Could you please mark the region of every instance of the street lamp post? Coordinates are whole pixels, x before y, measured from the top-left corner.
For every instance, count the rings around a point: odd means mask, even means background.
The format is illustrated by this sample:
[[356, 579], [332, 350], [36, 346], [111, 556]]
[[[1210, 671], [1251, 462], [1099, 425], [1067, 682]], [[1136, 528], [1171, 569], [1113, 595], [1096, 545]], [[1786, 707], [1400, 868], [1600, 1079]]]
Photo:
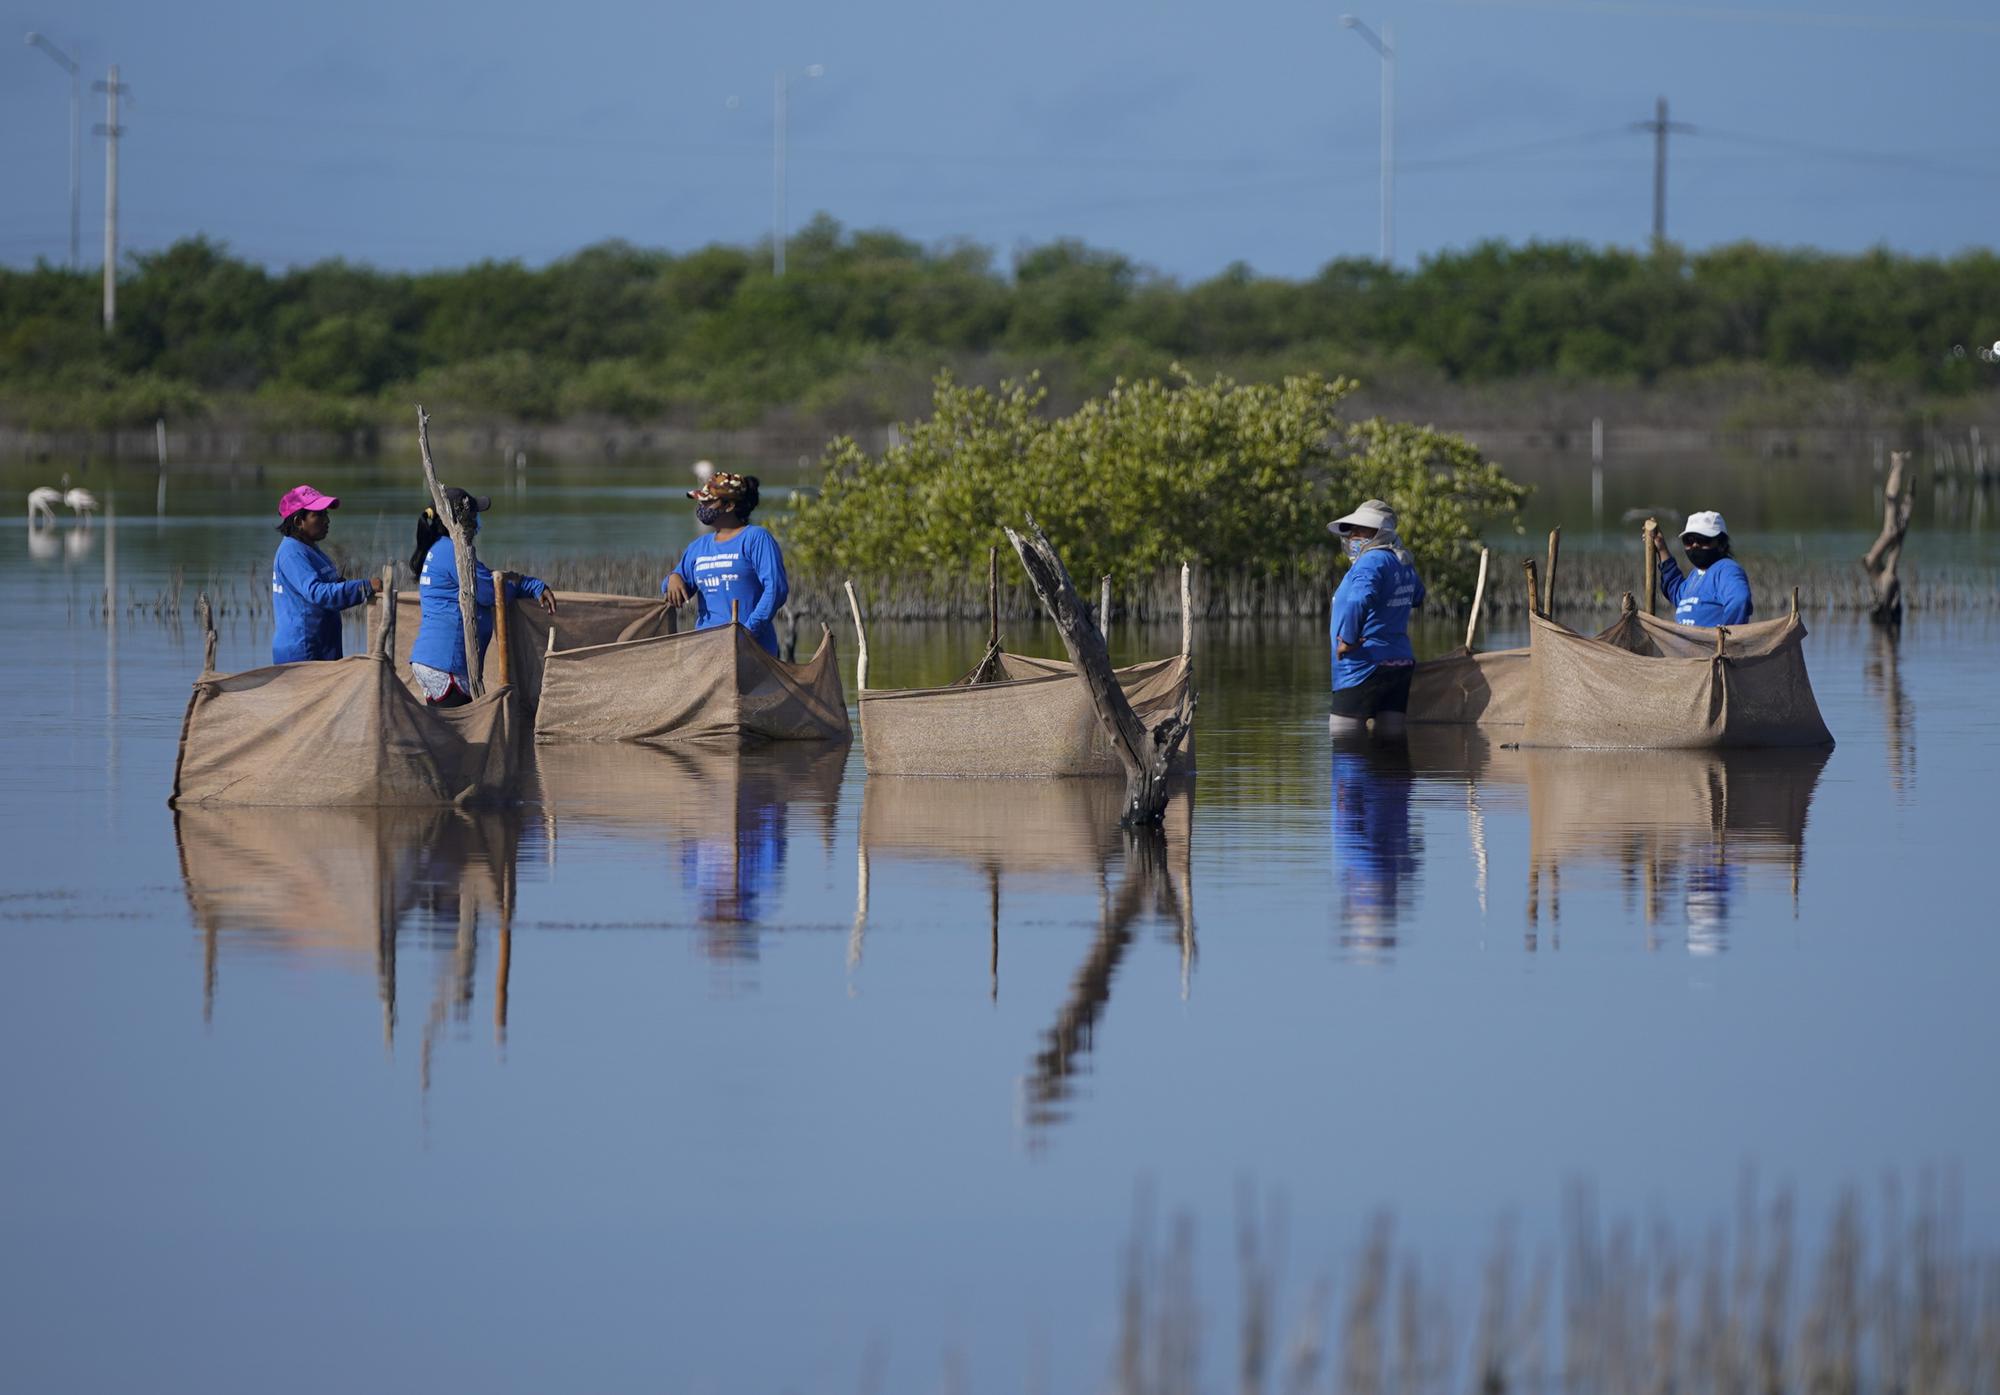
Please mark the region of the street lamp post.
[[70, 211], [68, 253], [70, 269], [75, 271], [80, 263], [80, 182], [81, 70], [78, 62], [41, 33], [29, 31], [23, 41], [29, 46], [38, 48], [65, 70], [70, 80], [69, 202]]
[[1393, 99], [1396, 54], [1391, 26], [1385, 22], [1379, 37], [1362, 19], [1350, 14], [1340, 17], [1343, 27], [1353, 30], [1377, 52], [1381, 62], [1380, 164], [1381, 194], [1380, 260], [1387, 266], [1393, 263], [1394, 142]]
[[[788, 90], [793, 70], [781, 69], [774, 76], [773, 216], [772, 239], [772, 265], [774, 277], [783, 277], [785, 270], [785, 255], [788, 230], [786, 208], [787, 177], [786, 170], [788, 111]], [[815, 79], [823, 75], [825, 68], [819, 64], [812, 64], [800, 70], [805, 78]]]

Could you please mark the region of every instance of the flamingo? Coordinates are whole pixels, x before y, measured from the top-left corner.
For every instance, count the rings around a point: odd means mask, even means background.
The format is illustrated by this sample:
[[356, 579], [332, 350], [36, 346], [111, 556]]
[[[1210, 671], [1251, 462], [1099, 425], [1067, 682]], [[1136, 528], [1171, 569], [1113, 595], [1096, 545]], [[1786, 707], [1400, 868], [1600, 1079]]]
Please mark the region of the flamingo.
[[98, 507], [98, 502], [91, 492], [82, 488], [70, 488], [62, 497], [62, 502], [75, 513], [82, 516], [87, 523]]
[[31, 527], [39, 523], [53, 524], [55, 520], [54, 505], [63, 501], [63, 492], [47, 486], [34, 489], [27, 496], [28, 517]]

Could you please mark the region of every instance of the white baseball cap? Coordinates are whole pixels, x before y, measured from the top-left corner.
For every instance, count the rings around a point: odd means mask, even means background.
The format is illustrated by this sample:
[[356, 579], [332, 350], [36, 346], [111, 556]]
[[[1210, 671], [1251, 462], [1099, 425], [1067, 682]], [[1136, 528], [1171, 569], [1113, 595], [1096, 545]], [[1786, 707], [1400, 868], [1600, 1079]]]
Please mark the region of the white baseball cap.
[[1728, 528], [1722, 515], [1718, 511], [1695, 512], [1690, 515], [1682, 532], [1682, 536], [1695, 535], [1710, 538], [1720, 537], [1727, 534]]
[[1344, 535], [1350, 527], [1361, 527], [1379, 530], [1396, 528], [1397, 515], [1390, 505], [1380, 499], [1371, 499], [1364, 502], [1349, 514], [1328, 524], [1329, 531]]

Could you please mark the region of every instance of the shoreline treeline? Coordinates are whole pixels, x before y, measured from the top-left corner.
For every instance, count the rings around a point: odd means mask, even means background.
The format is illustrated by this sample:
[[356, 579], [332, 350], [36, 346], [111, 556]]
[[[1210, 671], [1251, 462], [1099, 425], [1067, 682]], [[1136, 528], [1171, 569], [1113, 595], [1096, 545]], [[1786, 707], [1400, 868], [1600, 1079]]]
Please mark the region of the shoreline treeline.
[[1417, 392], [1526, 382], [1676, 389], [1701, 397], [1718, 377], [1783, 409], [1829, 382], [1900, 408], [1990, 391], [2000, 371], [1976, 354], [1995, 331], [1978, 308], [2000, 302], [2000, 255], [1979, 250], [1940, 260], [1876, 251], [1852, 256], [1742, 244], [1697, 253], [1492, 242], [1393, 270], [1364, 259], [1337, 260], [1306, 280], [1262, 277], [1239, 265], [1192, 285], [1159, 276], [1118, 254], [1067, 241], [1021, 250], [1004, 267], [989, 249], [963, 243], [930, 248], [888, 232], [850, 232], [821, 217], [791, 242], [787, 276], [773, 278], [763, 249], [716, 245], [679, 255], [607, 242], [538, 268], [504, 261], [419, 273], [332, 261], [275, 272], [202, 238], [130, 259], [114, 334], [99, 331], [97, 275], [48, 266], [0, 270], [0, 420], [28, 429], [93, 429], [220, 416], [277, 426], [353, 431], [400, 419], [415, 397], [453, 414], [528, 423], [581, 419], [741, 427], [789, 411], [857, 424], [892, 421], [919, 411], [940, 366], [982, 383], [1041, 369], [1059, 407], [1176, 365], [1253, 381], [1335, 371]]

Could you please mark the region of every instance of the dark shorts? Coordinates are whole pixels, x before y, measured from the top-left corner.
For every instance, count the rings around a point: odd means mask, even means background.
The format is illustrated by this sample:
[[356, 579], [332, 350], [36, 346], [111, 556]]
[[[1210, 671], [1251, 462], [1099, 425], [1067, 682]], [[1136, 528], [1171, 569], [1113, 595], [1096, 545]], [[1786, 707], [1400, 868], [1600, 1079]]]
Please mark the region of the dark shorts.
[[1414, 670], [1414, 665], [1385, 666], [1379, 666], [1358, 685], [1332, 690], [1330, 710], [1333, 715], [1365, 720], [1381, 713], [1406, 713]]

